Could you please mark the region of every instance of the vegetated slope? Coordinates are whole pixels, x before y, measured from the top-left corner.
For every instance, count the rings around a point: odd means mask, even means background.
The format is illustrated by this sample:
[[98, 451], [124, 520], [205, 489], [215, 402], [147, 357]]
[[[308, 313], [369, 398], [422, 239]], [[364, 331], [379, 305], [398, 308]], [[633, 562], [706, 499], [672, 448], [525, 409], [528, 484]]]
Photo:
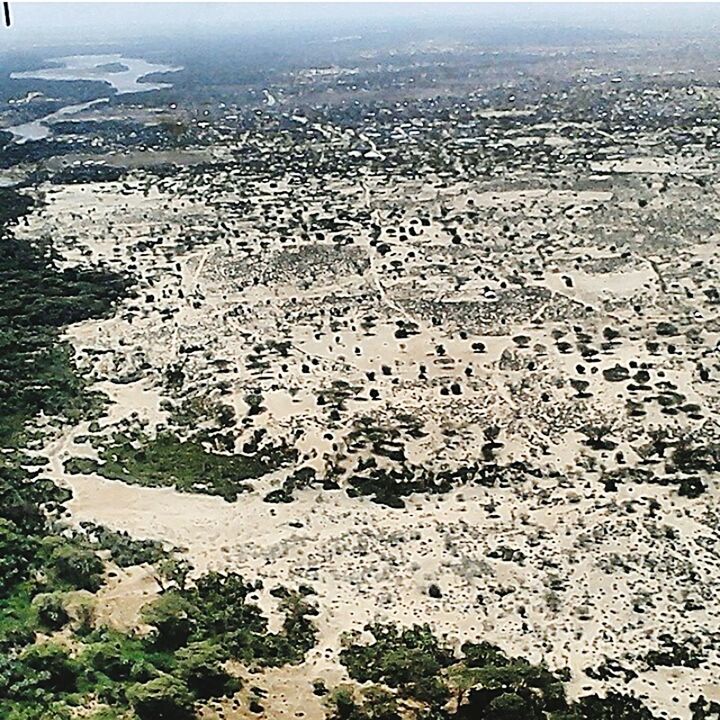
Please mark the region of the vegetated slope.
[[[137, 718], [191, 718], [196, 700], [236, 691], [241, 683], [226, 672], [222, 664], [232, 656], [250, 664], [276, 665], [301, 661], [316, 634], [309, 619], [313, 608], [298, 594], [278, 590], [286, 619], [279, 633], [270, 632], [261, 610], [245, 599], [255, 588], [237, 576], [209, 575], [186, 587], [187, 567], [153, 542], [140, 542], [95, 526], [86, 526], [85, 532], [72, 531], [59, 521], [69, 492], [38, 476], [37, 459], [24, 453], [25, 424], [41, 412], [76, 420], [103, 406], [75, 373], [70, 351], [59, 338], [64, 325], [107, 313], [128, 288], [130, 280], [101, 267], [60, 268], [48, 243], [31, 244], [13, 237], [12, 227], [29, 207], [30, 201], [17, 191], [2, 191], [0, 283], [2, 421], [0, 439], [4, 449], [0, 470], [0, 715], [11, 720], [71, 718], [72, 708], [98, 706], [97, 718], [121, 717], [133, 708]], [[154, 629], [150, 634], [120, 633], [103, 626], [94, 614], [94, 595], [106, 581], [107, 562], [96, 552], [103, 548], [118, 566], [156, 561], [160, 586], [169, 588], [144, 614]]]

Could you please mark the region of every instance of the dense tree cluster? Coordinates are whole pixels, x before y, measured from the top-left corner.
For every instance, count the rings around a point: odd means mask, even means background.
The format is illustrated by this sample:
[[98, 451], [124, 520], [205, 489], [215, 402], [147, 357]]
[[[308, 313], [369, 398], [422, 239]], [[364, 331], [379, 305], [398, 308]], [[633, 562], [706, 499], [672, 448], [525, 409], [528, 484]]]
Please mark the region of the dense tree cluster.
[[0, 188], [0, 409], [0, 444], [7, 443], [13, 434], [18, 432], [26, 421], [42, 411], [48, 414], [76, 414], [87, 410], [91, 404], [82, 382], [72, 370], [69, 347], [59, 341], [60, 330], [67, 324], [106, 314], [129, 287], [129, 280], [104, 268], [90, 267], [60, 268], [51, 240], [31, 243], [13, 236], [11, 228], [32, 204], [29, 198], [14, 190]]
[[653, 714], [635, 697], [610, 692], [605, 698], [586, 696], [574, 702], [567, 700], [565, 685], [569, 678], [565, 671], [552, 671], [543, 665], [535, 665], [522, 658], [509, 657], [496, 646], [486, 642], [463, 644], [459, 654], [441, 642], [426, 625], [400, 629], [393, 625], [374, 624], [366, 627], [374, 640], [367, 645], [349, 637], [340, 657], [352, 679], [360, 683], [374, 683], [361, 689], [351, 686], [338, 687], [328, 698], [333, 720], [398, 720], [402, 718], [429, 718], [443, 720], [653, 720]]
[[215, 642], [228, 656], [244, 662], [271, 666], [301, 662], [306, 652], [315, 645], [316, 632], [310, 618], [318, 612], [299, 594], [277, 591], [281, 596], [280, 607], [286, 616], [280, 633], [269, 632], [266, 619], [258, 607], [247, 598], [260, 587], [245, 581], [240, 575], [233, 573], [226, 575], [212, 572], [200, 578], [192, 587], [177, 587], [170, 589], [145, 610], [145, 620], [155, 628], [154, 639], [157, 647], [164, 649], [178, 649], [190, 643]]
[[148, 437], [138, 431], [131, 431], [126, 434], [116, 433], [111, 442], [101, 450], [99, 462], [85, 458], [72, 458], [64, 464], [66, 471], [73, 473], [91, 472], [128, 483], [150, 486], [172, 486], [183, 492], [192, 492], [219, 495], [229, 502], [236, 500], [239, 494], [251, 489], [244, 481], [256, 478], [279, 468], [296, 458], [297, 452], [282, 445], [268, 447], [261, 451], [254, 447], [250, 453], [219, 453], [206, 449], [201, 436], [183, 441], [170, 432], [162, 432], [153, 437]]

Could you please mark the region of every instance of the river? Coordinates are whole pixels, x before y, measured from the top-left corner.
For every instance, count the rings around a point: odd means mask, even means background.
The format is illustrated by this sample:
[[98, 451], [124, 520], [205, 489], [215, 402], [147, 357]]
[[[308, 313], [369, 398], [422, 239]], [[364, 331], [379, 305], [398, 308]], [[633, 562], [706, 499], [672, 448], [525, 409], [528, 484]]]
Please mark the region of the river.
[[[79, 55], [52, 59], [53, 66], [34, 70], [11, 73], [10, 77], [14, 79], [36, 79], [61, 81], [82, 80], [104, 81], [110, 85], [117, 95], [163, 89], [171, 87], [171, 83], [160, 83], [140, 82], [141, 79], [152, 73], [176, 72], [183, 68], [156, 63], [151, 63], [139, 58], [127, 58], [120, 54], [109, 54], [105, 55]], [[108, 91], [85, 103], [68, 105], [52, 113], [32, 121], [5, 128], [13, 134], [15, 142], [20, 143], [43, 139], [50, 135], [53, 122], [75, 115], [90, 107], [108, 101]]]

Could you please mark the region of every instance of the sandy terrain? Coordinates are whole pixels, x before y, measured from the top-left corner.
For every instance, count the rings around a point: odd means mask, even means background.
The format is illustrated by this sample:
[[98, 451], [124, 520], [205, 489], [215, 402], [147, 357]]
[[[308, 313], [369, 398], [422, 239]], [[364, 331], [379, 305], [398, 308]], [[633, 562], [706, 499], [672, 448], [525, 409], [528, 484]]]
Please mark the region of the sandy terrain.
[[[86, 257], [128, 270], [139, 279], [136, 297], [126, 300], [111, 319], [82, 323], [67, 330], [81, 366], [111, 400], [95, 434], [104, 438], [123, 421], [152, 432], [168, 424], [187, 437], [194, 428], [174, 425], [166, 404], [201, 398], [233, 407], [238, 449], [258, 428], [298, 449], [299, 464], [340, 477], [340, 490], [299, 490], [290, 504], [269, 504], [262, 499], [294, 469], [288, 467], [253, 482], [254, 490], [237, 501], [110, 481], [93, 474], [67, 474], [62, 463], [70, 457], [97, 457], [97, 449], [82, 441], [89, 424], [64, 428], [47, 446], [52, 476], [72, 488], [71, 516], [183, 547], [197, 571], [229, 568], [266, 582], [259, 602], [272, 615], [276, 601], [266, 592], [276, 584], [310, 584], [318, 594], [320, 640], [298, 677], [343, 676], [336, 662], [340, 635], [376, 618], [408, 623], [424, 620], [452, 640], [489, 639], [508, 651], [573, 670], [573, 693], [627, 686], [621, 677], [595, 682], [582, 671], [612, 657], [640, 673], [628, 685], [665, 717], [688, 717], [687, 704], [700, 693], [720, 701], [720, 657], [712, 650], [700, 669], [644, 670], [639, 656], [657, 646], [659, 635], [714, 637], [718, 632], [717, 487], [707, 476], [708, 491], [692, 501], [678, 496], [676, 485], [627, 482], [607, 493], [602, 482], [611, 471], [643, 467], [662, 475], [662, 464], [646, 464], [647, 430], [717, 438], [717, 393], [698, 378], [720, 336], [713, 307], [687, 299], [707, 286], [717, 251], [708, 234], [676, 237], [674, 245], [653, 242], [653, 227], [641, 226], [624, 173], [639, 173], [657, 185], [666, 168], [650, 160], [598, 167], [590, 188], [556, 190], [509, 181], [482, 184], [387, 181], [367, 175], [361, 186], [340, 180], [266, 181], [227, 167], [213, 172], [187, 169], [162, 182], [137, 170], [123, 182], [43, 187], [45, 203], [18, 232], [52, 235], [68, 264]], [[346, 495], [344, 488], [361, 459], [374, 456], [379, 467], [457, 468], [480, 456], [489, 425], [500, 429], [495, 461], [527, 463], [493, 487], [464, 486], [440, 496], [413, 495], [400, 510]], [[139, 571], [120, 578], [102, 597], [130, 622], [153, 582]], [[695, 191], [682, 182], [653, 202], [655, 214], [681, 213]], [[610, 425], [614, 449], [593, 452], [581, 431], [587, 425]], [[262, 684], [276, 698], [298, 695], [290, 675], [265, 673]], [[657, 398], [673, 387], [693, 409], [668, 414]], [[405, 459], [380, 451], [366, 438], [367, 427], [383, 432]], [[180, 387], [165, 382], [172, 367], [182, 367]], [[671, 337], [657, 334], [662, 320], [678, 325]], [[262, 412], [250, 414], [249, 395], [260, 396]], [[619, 383], [606, 376], [617, 364], [626, 370]], [[319, 705], [307, 701], [306, 718], [320, 717]], [[431, 582], [442, 588], [440, 600], [427, 595]], [[292, 704], [275, 717], [295, 717]], [[715, 195], [706, 212], [720, 212]]]

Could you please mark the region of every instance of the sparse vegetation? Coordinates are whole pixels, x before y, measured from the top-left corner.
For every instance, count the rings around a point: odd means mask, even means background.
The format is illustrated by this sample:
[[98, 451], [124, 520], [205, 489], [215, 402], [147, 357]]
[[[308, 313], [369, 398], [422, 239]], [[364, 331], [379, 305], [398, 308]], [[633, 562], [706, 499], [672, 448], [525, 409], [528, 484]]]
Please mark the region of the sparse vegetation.
[[[544, 28], [432, 27], [403, 22], [392, 33], [358, 26], [340, 33], [289, 28], [280, 44], [253, 32], [211, 44], [142, 38], [132, 51], [184, 67], [140, 82], [168, 82], [164, 90], [115, 94], [107, 82], [29, 80], [10, 71], [41, 66], [48, 50], [1, 53], [0, 118], [7, 129], [75, 103], [100, 98], [98, 105], [46, 121], [47, 138], [20, 143], [0, 129], [0, 719], [13, 720], [173, 720], [278, 715], [277, 695], [284, 695], [284, 714], [316, 714], [323, 702], [328, 720], [649, 720], [683, 713], [679, 699], [699, 686], [711, 693], [718, 656], [718, 548], [717, 287], [718, 150], [716, 37], [699, 30], [676, 44], [674, 36]], [[720, 719], [719, 703], [699, 697], [690, 706], [693, 720]], [[359, 633], [360, 618], [413, 617], [423, 625], [370, 624]], [[91, 74], [118, 78], [124, 64], [103, 61]], [[488, 627], [503, 648], [528, 648], [525, 659], [478, 638]], [[654, 681], [670, 673], [673, 693]]]

